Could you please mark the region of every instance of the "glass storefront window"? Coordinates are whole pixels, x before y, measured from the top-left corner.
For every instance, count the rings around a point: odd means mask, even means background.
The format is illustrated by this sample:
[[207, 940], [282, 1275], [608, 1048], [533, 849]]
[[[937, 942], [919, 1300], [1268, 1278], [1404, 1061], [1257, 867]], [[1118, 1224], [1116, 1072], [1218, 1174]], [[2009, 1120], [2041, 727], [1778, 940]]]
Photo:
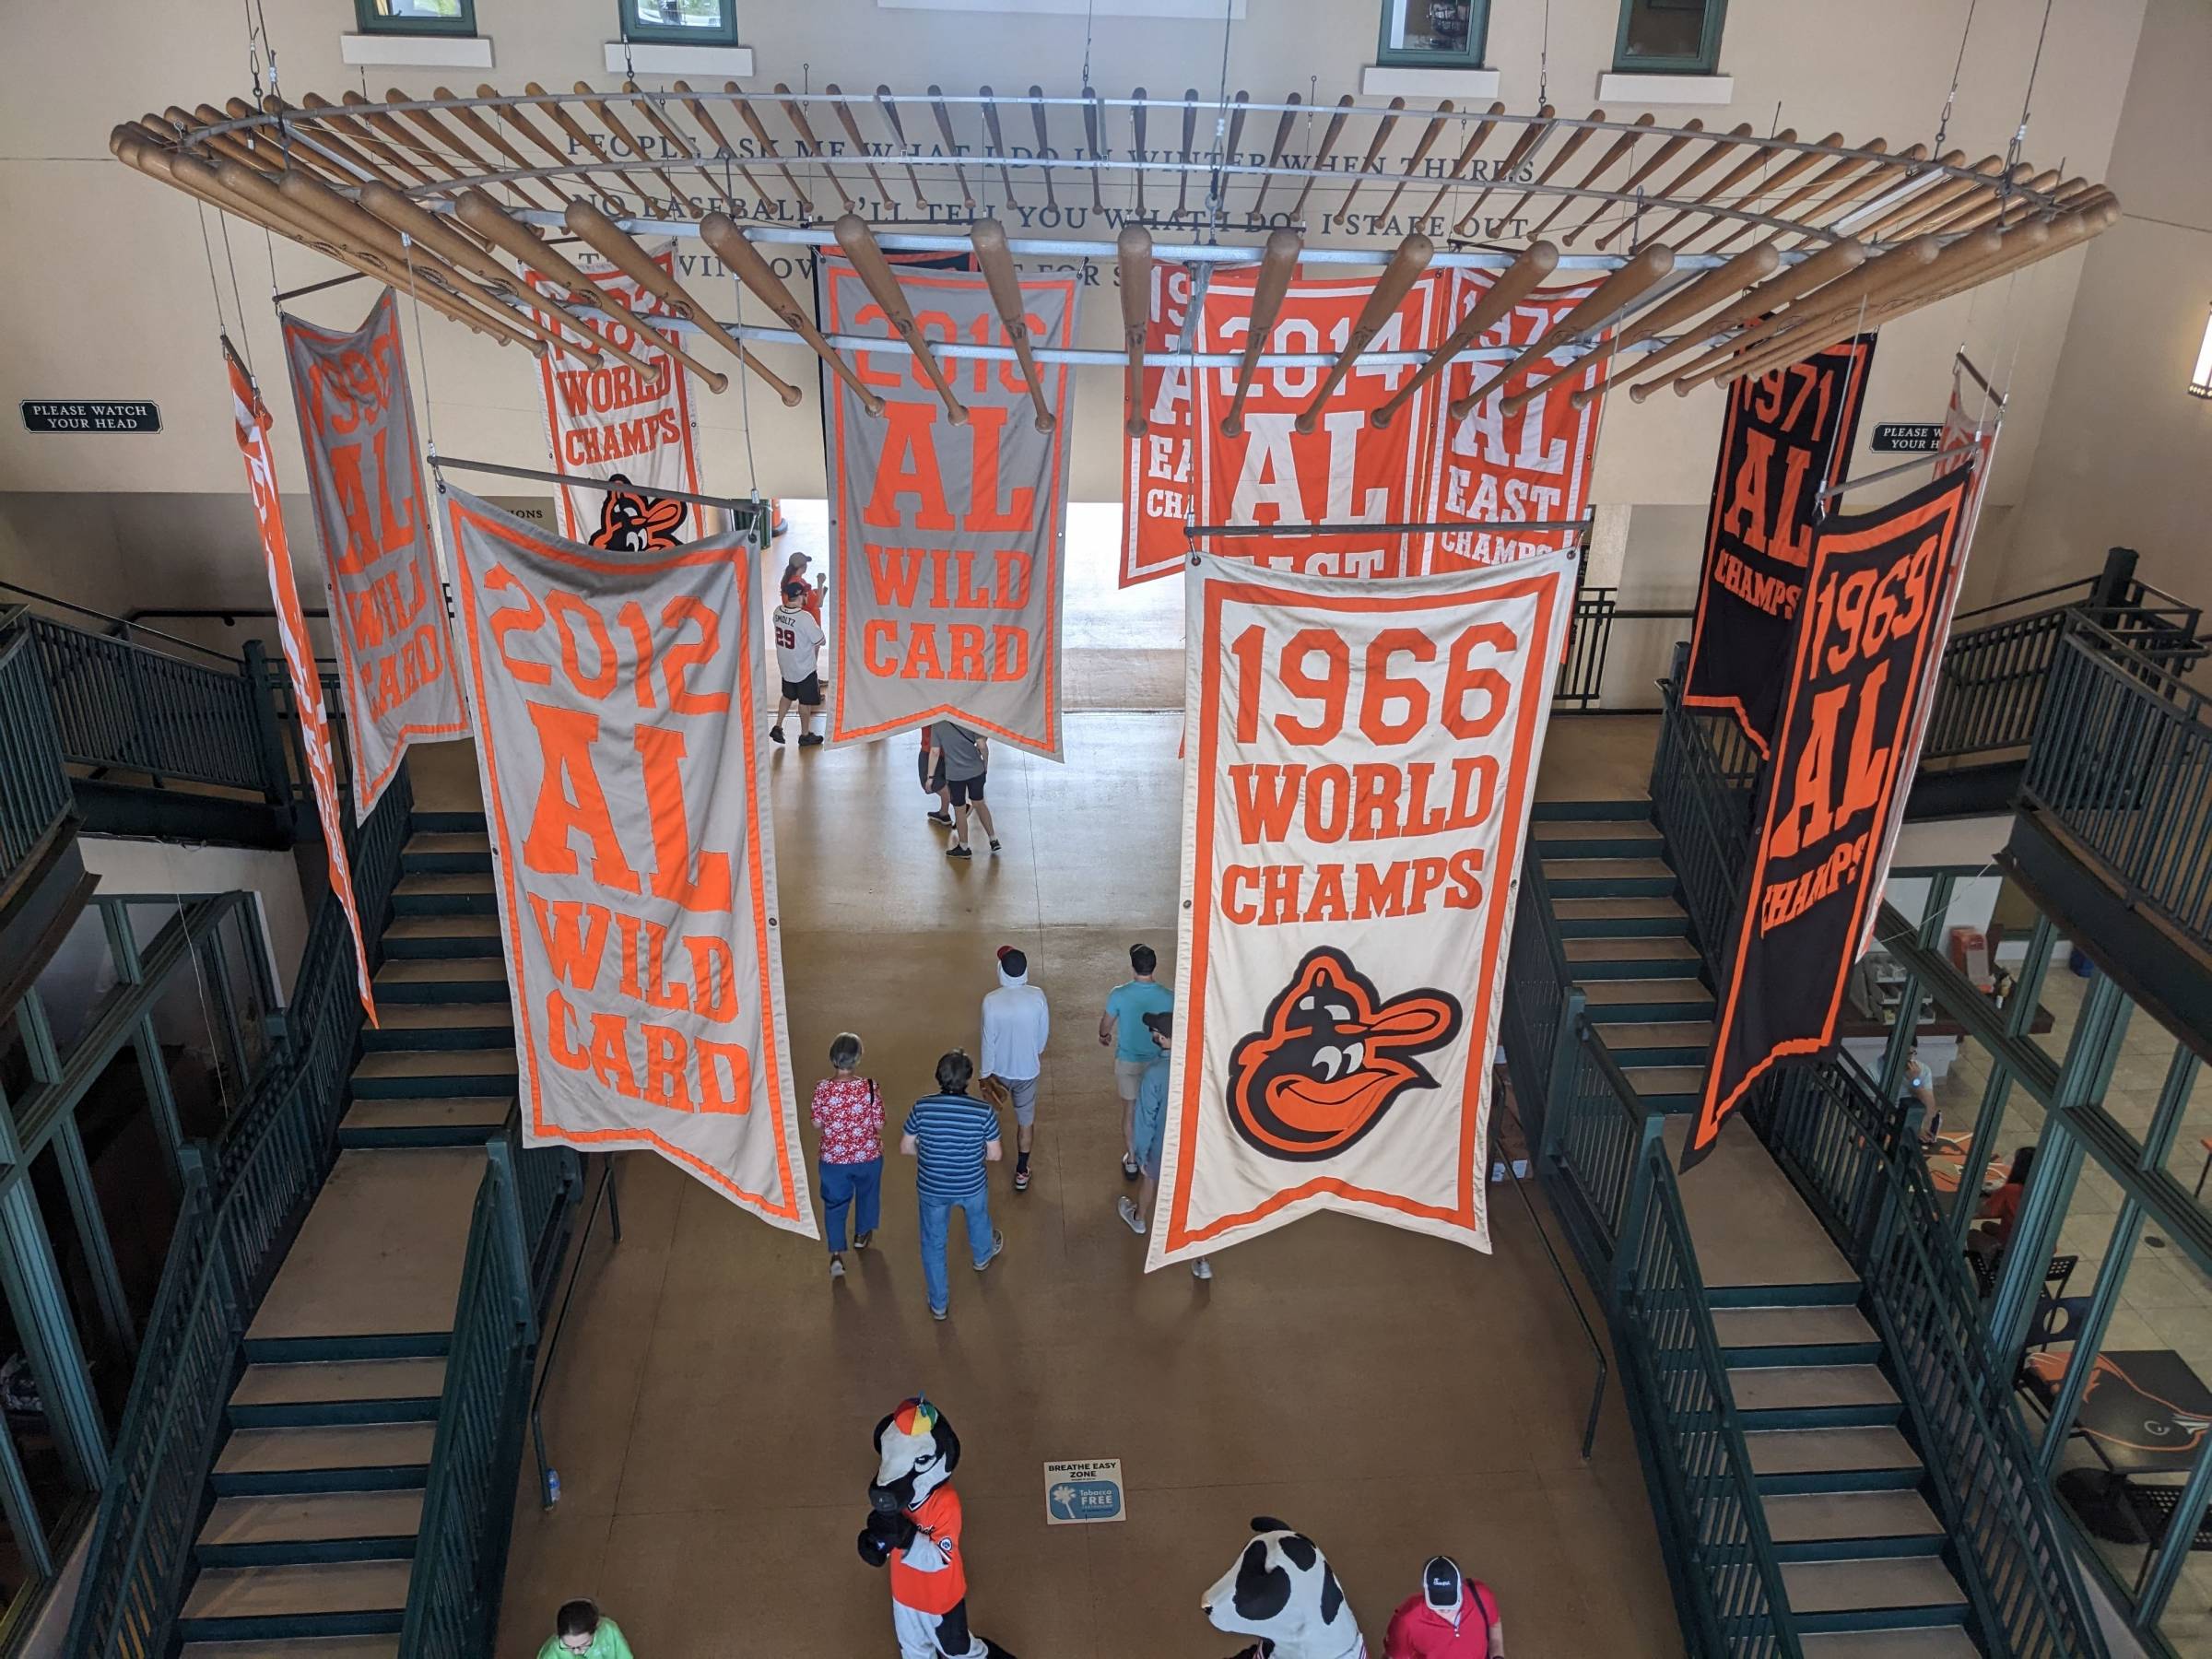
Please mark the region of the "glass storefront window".
[[155, 1034], [183, 1134], [189, 1138], [216, 1138], [242, 1100], [245, 1080], [222, 1002], [222, 961], [212, 944], [205, 940], [171, 971], [158, 991], [151, 1009]]
[[112, 1326], [102, 1304], [98, 1270], [71, 1206], [57, 1149], [50, 1144], [34, 1159], [31, 1167], [32, 1187], [51, 1250], [61, 1273], [62, 1287], [109, 1434], [119, 1426], [131, 1379], [134, 1358]]
[[99, 1007], [119, 981], [102, 910], [98, 904], [88, 904], [77, 915], [58, 948], [39, 973], [36, 987], [58, 1055], [65, 1057], [72, 1053], [91, 1023]]
[[80, 1101], [76, 1116], [97, 1201], [125, 1301], [135, 1327], [143, 1333], [158, 1290], [180, 1206], [171, 1160], [147, 1090], [144, 1063], [135, 1044], [120, 1049]]

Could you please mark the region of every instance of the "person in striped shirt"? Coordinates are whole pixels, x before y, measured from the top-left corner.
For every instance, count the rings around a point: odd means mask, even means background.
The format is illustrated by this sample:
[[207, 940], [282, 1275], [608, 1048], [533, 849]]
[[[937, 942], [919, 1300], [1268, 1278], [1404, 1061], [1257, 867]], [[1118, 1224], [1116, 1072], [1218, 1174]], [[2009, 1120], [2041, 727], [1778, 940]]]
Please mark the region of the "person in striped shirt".
[[1000, 1126], [994, 1110], [968, 1092], [975, 1068], [963, 1050], [942, 1055], [935, 1071], [938, 1092], [917, 1100], [902, 1127], [901, 1153], [917, 1159], [921, 1251], [930, 1312], [937, 1321], [947, 1318], [949, 1291], [947, 1266], [949, 1212], [956, 1206], [963, 1211], [974, 1269], [982, 1273], [1004, 1247], [1005, 1240], [991, 1223], [985, 1165], [1002, 1159]]

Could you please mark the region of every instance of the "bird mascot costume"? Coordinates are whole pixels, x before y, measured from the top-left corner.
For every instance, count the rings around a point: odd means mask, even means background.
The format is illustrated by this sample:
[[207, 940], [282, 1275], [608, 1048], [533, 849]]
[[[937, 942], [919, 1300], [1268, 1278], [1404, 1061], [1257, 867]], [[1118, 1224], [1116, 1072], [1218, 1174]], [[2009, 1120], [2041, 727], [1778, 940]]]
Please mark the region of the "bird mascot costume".
[[959, 1442], [951, 1427], [934, 1405], [920, 1397], [905, 1400], [876, 1427], [874, 1441], [880, 1462], [869, 1492], [871, 1512], [857, 1541], [859, 1555], [870, 1566], [889, 1566], [894, 1628], [902, 1659], [1014, 1659], [1006, 1650], [970, 1632], [961, 1505], [949, 1479], [960, 1455]]
[[1254, 1536], [1245, 1545], [1233, 1567], [1205, 1594], [1203, 1611], [1216, 1629], [1257, 1639], [1232, 1659], [1363, 1659], [1366, 1652], [1358, 1622], [1328, 1562], [1311, 1540], [1278, 1520], [1261, 1516], [1251, 1523]]

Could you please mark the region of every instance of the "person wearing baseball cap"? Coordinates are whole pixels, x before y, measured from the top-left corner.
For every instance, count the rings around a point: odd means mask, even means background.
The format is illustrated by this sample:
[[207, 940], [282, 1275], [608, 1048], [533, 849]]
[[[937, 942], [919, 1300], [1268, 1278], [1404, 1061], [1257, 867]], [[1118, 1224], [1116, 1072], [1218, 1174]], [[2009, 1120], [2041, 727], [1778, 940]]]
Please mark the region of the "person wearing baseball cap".
[[1388, 1624], [1382, 1659], [1504, 1659], [1502, 1626], [1495, 1596], [1487, 1584], [1465, 1577], [1458, 1564], [1448, 1556], [1438, 1555], [1425, 1564], [1420, 1589], [1398, 1607]]
[[[1143, 1013], [1140, 1022], [1155, 1053], [1140, 1081], [1134, 1107], [1133, 1140], [1143, 1179], [1135, 1200], [1125, 1194], [1117, 1199], [1116, 1210], [1124, 1224], [1140, 1238], [1146, 1237], [1156, 1212], [1159, 1180], [1164, 1153], [1166, 1107], [1175, 1020], [1172, 1010], [1159, 1010]], [[1192, 1262], [1193, 1277], [1204, 1282], [1214, 1277], [1209, 1259], [1201, 1256]]]

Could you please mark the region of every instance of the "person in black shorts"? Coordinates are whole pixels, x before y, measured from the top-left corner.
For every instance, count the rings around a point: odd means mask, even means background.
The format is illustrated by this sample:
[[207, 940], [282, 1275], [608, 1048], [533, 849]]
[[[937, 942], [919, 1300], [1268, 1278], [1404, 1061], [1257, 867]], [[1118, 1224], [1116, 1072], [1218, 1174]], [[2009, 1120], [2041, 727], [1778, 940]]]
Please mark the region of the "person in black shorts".
[[824, 741], [820, 733], [808, 729], [808, 722], [820, 711], [823, 701], [818, 665], [825, 636], [821, 626], [805, 607], [808, 586], [802, 579], [785, 583], [782, 602], [771, 618], [782, 685], [782, 699], [769, 736], [779, 745], [784, 741], [783, 722], [794, 703], [800, 710], [800, 747], [817, 747]]
[[964, 859], [973, 856], [967, 833], [971, 813], [980, 818], [993, 854], [1001, 851], [991, 812], [984, 799], [988, 758], [987, 736], [950, 722], [942, 720], [931, 727], [930, 768], [932, 775], [941, 775], [947, 785], [955, 818], [952, 840], [946, 849], [948, 856]]

